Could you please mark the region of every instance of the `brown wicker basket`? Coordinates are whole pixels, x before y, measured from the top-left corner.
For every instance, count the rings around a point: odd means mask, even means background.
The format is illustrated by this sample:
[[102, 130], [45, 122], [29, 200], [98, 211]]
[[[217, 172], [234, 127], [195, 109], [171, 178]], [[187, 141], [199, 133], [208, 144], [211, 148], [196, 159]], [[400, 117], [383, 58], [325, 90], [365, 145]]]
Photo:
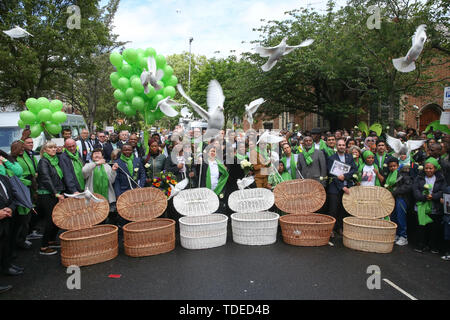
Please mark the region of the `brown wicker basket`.
[[334, 225], [336, 220], [332, 217], [314, 213], [322, 207], [326, 200], [326, 193], [324, 187], [317, 181], [310, 179], [292, 180], [280, 183], [274, 188], [275, 202], [276, 206], [283, 211], [291, 214], [280, 217], [280, 224], [282, 232], [283, 241], [288, 244], [298, 246], [322, 246], [328, 244]]
[[295, 180], [286, 181], [279, 184], [274, 188], [275, 204], [279, 209], [287, 213], [309, 214], [318, 210], [322, 207], [326, 200], [326, 193], [324, 187], [317, 181], [311, 179]]
[[343, 205], [349, 214], [355, 217], [347, 217], [343, 219], [343, 242], [346, 247], [356, 250], [378, 253], [388, 253], [392, 252], [394, 244], [397, 226], [394, 222], [383, 220], [382, 218], [391, 214], [395, 206], [395, 201], [392, 195], [388, 190], [381, 187], [366, 187], [358, 186], [350, 189], [350, 194], [343, 195]]
[[290, 214], [280, 217], [280, 223], [284, 242], [291, 245], [300, 246], [322, 246], [328, 244], [336, 219], [330, 216], [313, 213], [311, 214]]
[[111, 225], [107, 225], [93, 226], [105, 220], [109, 212], [109, 204], [107, 200], [99, 194], [95, 194], [96, 197], [102, 199], [102, 202], [97, 202], [91, 201], [88, 203], [83, 199], [69, 198], [59, 202], [55, 207], [52, 214], [53, 221], [59, 228], [69, 230], [60, 235], [61, 245], [61, 260], [63, 265], [67, 267], [71, 265], [84, 266], [100, 263], [113, 259], [118, 255], [118, 227]]
[[119, 214], [124, 218], [133, 222], [126, 224], [123, 228], [125, 254], [132, 257], [141, 257], [155, 255], [170, 252], [175, 248], [175, 221], [171, 219], [164, 219], [166, 218], [156, 219], [167, 209], [167, 198], [163, 191], [152, 187], [147, 188], [141, 188], [127, 191], [120, 196], [117, 201], [117, 209]]

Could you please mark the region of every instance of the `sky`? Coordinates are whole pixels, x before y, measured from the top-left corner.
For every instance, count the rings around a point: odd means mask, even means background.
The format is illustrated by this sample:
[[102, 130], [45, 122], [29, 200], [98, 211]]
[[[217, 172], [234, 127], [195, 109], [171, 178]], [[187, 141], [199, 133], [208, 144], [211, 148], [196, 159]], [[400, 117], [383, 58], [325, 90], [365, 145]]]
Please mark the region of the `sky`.
[[[310, 7], [319, 12], [326, 8], [327, 0], [279, 0], [275, 1], [263, 0], [160, 0], [156, 1], [148, 0], [121, 0], [114, 21], [114, 33], [118, 34], [121, 41], [132, 41], [124, 47], [135, 48], [142, 48], [153, 47], [158, 53], [166, 56], [176, 53], [189, 52], [189, 38], [193, 38], [191, 46], [191, 52], [196, 55], [204, 55], [208, 58], [217, 57], [225, 57], [231, 54], [238, 54], [250, 50], [256, 45], [249, 42], [259, 39], [259, 33], [251, 30], [264, 24], [260, 19], [273, 20], [280, 20], [285, 17], [284, 12], [289, 10]], [[345, 5], [346, 0], [336, 0], [337, 7]]]

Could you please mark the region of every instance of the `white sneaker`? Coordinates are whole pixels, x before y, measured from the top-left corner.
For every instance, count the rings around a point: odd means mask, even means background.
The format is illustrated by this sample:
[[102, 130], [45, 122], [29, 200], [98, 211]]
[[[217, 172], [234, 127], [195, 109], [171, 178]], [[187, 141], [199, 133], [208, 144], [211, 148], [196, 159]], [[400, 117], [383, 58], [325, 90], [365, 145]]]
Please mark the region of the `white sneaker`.
[[399, 240], [399, 236], [397, 234], [395, 237], [395, 241], [393, 242], [397, 242]]
[[408, 242], [407, 238], [403, 237], [399, 237], [399, 238], [395, 243], [400, 246], [403, 246], [408, 244]]

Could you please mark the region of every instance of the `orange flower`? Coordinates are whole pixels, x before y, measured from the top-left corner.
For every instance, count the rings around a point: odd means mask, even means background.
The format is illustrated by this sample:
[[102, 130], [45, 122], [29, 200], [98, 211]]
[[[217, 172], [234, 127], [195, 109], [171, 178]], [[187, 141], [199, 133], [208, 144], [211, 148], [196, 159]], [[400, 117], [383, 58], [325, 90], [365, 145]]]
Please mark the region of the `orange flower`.
[[176, 183], [176, 181], [175, 180], [171, 180], [171, 184], [175, 185]]

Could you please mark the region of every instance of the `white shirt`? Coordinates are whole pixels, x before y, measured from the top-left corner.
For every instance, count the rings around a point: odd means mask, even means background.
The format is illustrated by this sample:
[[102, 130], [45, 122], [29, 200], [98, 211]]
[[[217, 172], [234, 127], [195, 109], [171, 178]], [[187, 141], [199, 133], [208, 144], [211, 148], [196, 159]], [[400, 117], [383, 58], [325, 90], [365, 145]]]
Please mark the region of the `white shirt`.
[[[426, 185], [427, 184], [429, 184], [433, 186], [434, 188], [434, 185], [436, 181], [436, 176], [434, 175], [430, 178], [429, 179], [426, 175], [425, 178]], [[434, 189], [432, 188], [429, 190], [430, 194], [432, 193], [432, 189]]]
[[[288, 171], [289, 173], [290, 169], [290, 164], [291, 156], [287, 157], [289, 156], [286, 156], [286, 171]], [[298, 154], [294, 154], [294, 158], [295, 162], [298, 162]]]
[[341, 162], [345, 163], [345, 154], [341, 156], [339, 153], [337, 153]]
[[179, 169], [180, 172], [185, 173], [185, 161], [184, 156], [177, 156], [177, 162], [178, 164], [182, 163], [183, 165], [182, 169]]
[[216, 161], [210, 161], [209, 164], [211, 180], [211, 190], [214, 190], [217, 186], [219, 178], [219, 171], [218, 166]]
[[320, 150], [320, 143], [314, 143], [314, 146], [316, 150]]
[[371, 166], [365, 165], [363, 169], [362, 176], [361, 186], [375, 186], [376, 175], [374, 171], [374, 167], [373, 165]]

